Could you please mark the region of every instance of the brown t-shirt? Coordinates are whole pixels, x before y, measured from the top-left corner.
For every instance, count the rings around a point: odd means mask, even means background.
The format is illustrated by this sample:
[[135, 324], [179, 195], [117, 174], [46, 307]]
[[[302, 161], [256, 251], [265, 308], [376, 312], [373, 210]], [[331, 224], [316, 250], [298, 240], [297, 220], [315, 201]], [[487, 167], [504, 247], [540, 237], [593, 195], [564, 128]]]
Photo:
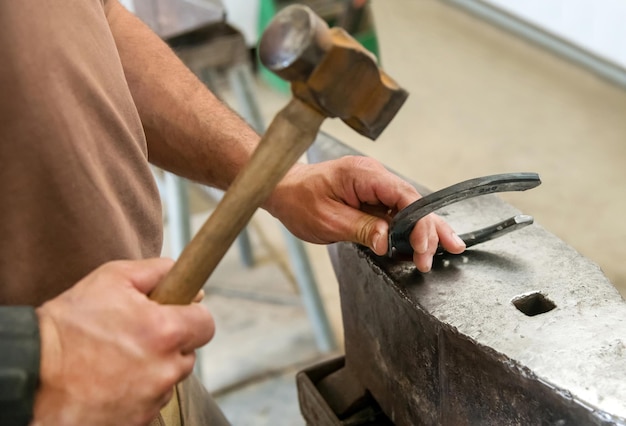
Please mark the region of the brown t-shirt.
[[145, 137], [106, 18], [102, 0], [11, 0], [0, 2], [0, 304], [21, 304], [38, 305], [65, 290], [96, 267], [110, 260], [143, 258], [159, 255], [162, 241], [161, 208], [157, 190], [148, 163]]

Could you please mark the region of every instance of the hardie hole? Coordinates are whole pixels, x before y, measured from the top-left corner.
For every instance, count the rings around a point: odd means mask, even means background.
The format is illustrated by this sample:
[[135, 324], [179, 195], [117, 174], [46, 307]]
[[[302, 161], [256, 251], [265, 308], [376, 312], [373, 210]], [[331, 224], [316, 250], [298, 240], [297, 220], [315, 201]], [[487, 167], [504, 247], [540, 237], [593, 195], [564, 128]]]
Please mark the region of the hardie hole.
[[553, 310], [557, 305], [541, 293], [537, 292], [534, 293], [517, 297], [512, 302], [517, 309], [528, 316], [534, 316], [548, 312]]

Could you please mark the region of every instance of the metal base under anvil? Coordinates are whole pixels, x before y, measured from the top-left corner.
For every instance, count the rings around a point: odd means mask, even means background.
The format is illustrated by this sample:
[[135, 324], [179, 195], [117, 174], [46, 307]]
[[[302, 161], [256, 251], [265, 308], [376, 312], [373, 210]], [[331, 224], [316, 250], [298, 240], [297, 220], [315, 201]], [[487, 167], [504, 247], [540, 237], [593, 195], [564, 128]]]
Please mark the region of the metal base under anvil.
[[[395, 425], [531, 425], [626, 424], [626, 303], [597, 266], [537, 224], [467, 251], [464, 255], [440, 257], [429, 274], [419, 273], [411, 263], [378, 257], [366, 248], [345, 242], [329, 247], [340, 288], [346, 350], [345, 367]], [[459, 233], [520, 213], [494, 196], [488, 195], [452, 205], [440, 212]], [[320, 161], [342, 155], [357, 153], [326, 136], [321, 136], [310, 154], [312, 161]], [[309, 424], [316, 424], [304, 414]]]

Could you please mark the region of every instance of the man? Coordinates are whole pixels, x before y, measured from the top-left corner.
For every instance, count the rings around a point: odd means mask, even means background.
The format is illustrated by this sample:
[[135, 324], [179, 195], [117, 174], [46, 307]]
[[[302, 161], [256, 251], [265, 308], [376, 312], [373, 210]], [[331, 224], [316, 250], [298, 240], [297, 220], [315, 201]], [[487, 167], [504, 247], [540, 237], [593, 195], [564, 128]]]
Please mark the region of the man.
[[[11, 310], [25, 309], [41, 334], [40, 384], [34, 396], [34, 424], [147, 424], [172, 394], [172, 386], [190, 373], [194, 359], [193, 350], [210, 340], [214, 328], [209, 313], [199, 305], [167, 307], [156, 305], [145, 297], [172, 265], [170, 260], [152, 259], [160, 254], [162, 239], [160, 200], [147, 162], [201, 183], [226, 189], [247, 160], [260, 138], [218, 100], [189, 72], [162, 41], [115, 0], [23, 0], [0, 3], [0, 93], [0, 284], [0, 305], [37, 307], [34, 316], [31, 308], [3, 308]], [[263, 206], [297, 236], [315, 244], [346, 240], [366, 245], [379, 254], [386, 253], [388, 224], [384, 214], [379, 217], [362, 212], [364, 204], [396, 212], [419, 197], [415, 190], [372, 159], [351, 157], [315, 165], [295, 165]], [[417, 269], [427, 273], [439, 241], [449, 252], [460, 253], [465, 246], [442, 219], [432, 215], [420, 221], [412, 235]], [[182, 424], [221, 424], [222, 418], [198, 383], [189, 378], [176, 388], [177, 398], [172, 398], [182, 416]]]

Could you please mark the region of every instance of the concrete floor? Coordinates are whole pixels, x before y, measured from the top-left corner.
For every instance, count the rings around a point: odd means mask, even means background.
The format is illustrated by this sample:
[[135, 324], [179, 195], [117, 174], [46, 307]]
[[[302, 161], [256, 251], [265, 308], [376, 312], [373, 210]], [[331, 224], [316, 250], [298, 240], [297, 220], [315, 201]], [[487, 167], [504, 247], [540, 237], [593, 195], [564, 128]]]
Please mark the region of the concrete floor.
[[[501, 172], [531, 171], [540, 173], [544, 185], [527, 193], [506, 194], [502, 197], [601, 266], [605, 273], [624, 296], [626, 289], [626, 223], [620, 219], [626, 208], [626, 92], [551, 54], [440, 1], [432, 0], [373, 0], [372, 5], [384, 68], [411, 93], [408, 102], [376, 143], [358, 136], [341, 122], [327, 121], [323, 130], [412, 179], [435, 190], [469, 178]], [[217, 318], [218, 335], [202, 352], [203, 377], [234, 425], [291, 425], [304, 424], [298, 413], [294, 379], [296, 370], [327, 355], [317, 352], [308, 321], [301, 308], [286, 258], [283, 239], [273, 218], [262, 212], [256, 215], [251, 226], [258, 266], [248, 271], [241, 265], [233, 248], [207, 285], [207, 302]], [[337, 340], [342, 341], [341, 316], [336, 282], [324, 247], [307, 245], [308, 251]], [[267, 122], [289, 99], [260, 82], [257, 95]], [[204, 212], [194, 217], [197, 224], [203, 219]]]

